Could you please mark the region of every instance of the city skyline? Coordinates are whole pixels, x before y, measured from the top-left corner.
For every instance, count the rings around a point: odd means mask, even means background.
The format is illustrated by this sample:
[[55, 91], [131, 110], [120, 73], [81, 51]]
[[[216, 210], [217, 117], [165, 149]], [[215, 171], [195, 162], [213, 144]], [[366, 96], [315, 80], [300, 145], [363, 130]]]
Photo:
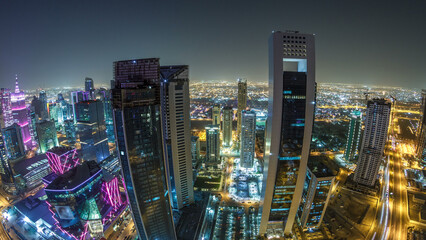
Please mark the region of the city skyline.
[[[105, 85], [113, 78], [109, 63], [122, 59], [135, 59], [143, 57], [160, 57], [165, 64], [187, 64], [191, 66], [190, 78], [194, 82], [205, 80], [233, 80], [239, 78], [247, 78], [249, 82], [267, 82], [267, 37], [274, 29], [292, 29], [315, 33], [318, 41], [317, 58], [317, 81], [368, 84], [425, 88], [426, 69], [418, 53], [426, 51], [423, 43], [426, 39], [426, 33], [418, 24], [426, 21], [426, 17], [423, 13], [426, 7], [424, 2], [401, 3], [396, 1], [387, 3], [369, 2], [368, 6], [355, 2], [324, 4], [315, 2], [297, 3], [276, 2], [272, 4], [233, 1], [227, 4], [189, 2], [185, 3], [134, 3], [126, 5], [102, 1], [102, 10], [98, 11], [99, 4], [95, 1], [89, 3], [77, 2], [70, 4], [48, 1], [43, 4], [27, 2], [5, 2], [0, 10], [1, 28], [5, 34], [0, 39], [0, 81], [3, 87], [14, 88], [10, 81], [17, 73], [21, 83], [29, 88], [55, 86], [59, 87], [64, 83], [74, 86], [86, 77], [93, 78], [96, 86]], [[282, 15], [281, 9], [302, 9], [312, 17], [305, 19], [298, 17], [298, 11], [288, 11]], [[164, 11], [170, 14], [164, 14], [153, 26], [148, 20]], [[164, 29], [174, 36], [173, 41], [166, 37]], [[115, 13], [121, 21], [116, 21]]]

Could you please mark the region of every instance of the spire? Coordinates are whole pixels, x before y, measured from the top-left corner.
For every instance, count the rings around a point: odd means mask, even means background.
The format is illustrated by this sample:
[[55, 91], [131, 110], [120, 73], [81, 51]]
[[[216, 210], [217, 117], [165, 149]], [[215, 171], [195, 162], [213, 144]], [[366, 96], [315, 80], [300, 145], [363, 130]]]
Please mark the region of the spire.
[[15, 78], [16, 78], [15, 89], [15, 93], [19, 93], [20, 91], [18, 83], [18, 78], [16, 73]]

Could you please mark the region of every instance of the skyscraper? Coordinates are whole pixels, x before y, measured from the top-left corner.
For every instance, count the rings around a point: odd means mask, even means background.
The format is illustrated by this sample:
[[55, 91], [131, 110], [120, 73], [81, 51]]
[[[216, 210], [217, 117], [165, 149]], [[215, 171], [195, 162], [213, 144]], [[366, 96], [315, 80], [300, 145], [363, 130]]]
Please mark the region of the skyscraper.
[[242, 117], [241, 122], [242, 126], [241, 127], [241, 138], [240, 136], [241, 141], [240, 160], [240, 167], [245, 168], [253, 168], [255, 151], [256, 126], [256, 112], [248, 110], [243, 110], [241, 116]]
[[151, 239], [176, 239], [169, 194], [167, 185], [162, 132], [160, 89], [160, 67], [158, 57], [149, 59], [143, 59], [120, 61], [114, 63], [114, 72], [115, 86], [112, 90], [113, 96], [114, 122], [120, 161], [128, 198], [136, 228], [140, 239], [146, 240]]
[[5, 191], [10, 193], [15, 194], [16, 190], [15, 182], [12, 169], [10, 165], [9, 158], [7, 155], [5, 142], [4, 142], [2, 133], [0, 131], [0, 169], [1, 181], [3, 188]]
[[2, 128], [11, 126], [14, 122], [12, 114], [11, 95], [11, 91], [8, 89], [1, 88], [0, 92], [0, 96], [3, 120], [1, 124], [1, 126]]
[[365, 126], [361, 148], [353, 180], [357, 183], [371, 187], [375, 185], [387, 138], [387, 134], [391, 109], [391, 102], [384, 99], [369, 100], [367, 104]]
[[418, 133], [418, 137], [416, 149], [416, 154], [417, 158], [421, 160], [422, 162], [426, 162], [426, 89], [423, 89], [421, 95], [422, 96], [421, 103], [421, 110], [422, 114]]
[[232, 128], [233, 114], [233, 110], [231, 106], [225, 106], [223, 109], [223, 146], [228, 147], [230, 147], [232, 144]]
[[20, 126], [22, 134], [23, 142], [24, 142], [25, 150], [29, 150], [33, 147], [33, 143], [30, 130], [29, 113], [29, 112], [25, 104], [25, 95], [23, 91], [20, 91], [18, 83], [18, 79], [16, 77], [15, 92], [11, 94], [12, 115], [15, 123], [16, 123]]
[[40, 151], [41, 153], [45, 153], [48, 150], [54, 147], [58, 147], [59, 145], [56, 129], [54, 122], [45, 120], [38, 123], [36, 123], [36, 130], [38, 138]]
[[43, 89], [39, 94], [39, 99], [41, 103], [40, 117], [39, 115], [39, 117], [43, 120], [47, 120], [49, 118], [47, 97], [46, 93]]
[[87, 92], [89, 96], [90, 101], [91, 100], [95, 100], [94, 91], [95, 90], [94, 86], [94, 82], [92, 78], [86, 77], [85, 80], [85, 92]]
[[219, 126], [217, 125], [209, 125], [205, 127], [206, 131], [206, 164], [217, 167], [221, 162], [220, 155], [220, 135]]
[[347, 141], [344, 156], [347, 161], [351, 161], [354, 160], [356, 155], [358, 155], [362, 123], [362, 114], [360, 111], [356, 110], [351, 113], [351, 114]]
[[269, 98], [265, 148], [264, 171], [264, 177], [262, 191], [263, 200], [262, 205], [262, 214], [259, 234], [269, 233], [273, 234], [290, 234], [293, 226], [301, 198], [307, 167], [314, 118], [315, 98], [315, 57], [314, 34], [304, 34], [294, 31], [273, 32], [269, 41]]
[[237, 131], [236, 133], [238, 138], [240, 138], [241, 130], [241, 112], [246, 109], [247, 105], [247, 80], [245, 79], [238, 79], [238, 99], [237, 120]]
[[190, 114], [189, 81], [188, 77], [189, 69], [185, 64], [180, 66], [163, 66], [160, 68], [161, 84], [161, 99], [164, 140], [168, 165], [169, 181], [169, 188], [171, 195], [171, 199], [172, 207], [176, 209], [180, 209], [194, 202], [192, 167], [191, 148], [190, 121]]
[[68, 143], [75, 143], [76, 139], [76, 127], [73, 120], [69, 119], [71, 120], [65, 120], [64, 123], [64, 128]]
[[81, 146], [82, 159], [85, 161], [94, 160], [99, 163], [110, 155], [109, 150], [106, 132], [106, 128], [104, 115], [103, 104], [101, 101], [93, 100], [76, 103], [75, 109], [76, 107], [77, 134], [79, 138]]
[[75, 106], [76, 108], [76, 103], [83, 101], [85, 101], [90, 100], [88, 95], [87, 92], [79, 91], [75, 91], [77, 92], [71, 92], [71, 103], [73, 111], [74, 121], [75, 124], [76, 122], [76, 111]]
[[25, 155], [25, 149], [23, 140], [22, 136], [22, 132], [20, 127], [17, 123], [12, 124], [12, 125], [1, 130], [6, 148], [7, 153], [9, 158], [12, 159], [16, 159], [21, 157]]
[[195, 136], [191, 136], [191, 147], [192, 161], [192, 165], [193, 169], [195, 169], [200, 155], [200, 142], [199, 137]]
[[220, 126], [221, 119], [220, 118], [220, 105], [216, 104], [215, 104], [212, 109], [212, 125], [218, 125]]

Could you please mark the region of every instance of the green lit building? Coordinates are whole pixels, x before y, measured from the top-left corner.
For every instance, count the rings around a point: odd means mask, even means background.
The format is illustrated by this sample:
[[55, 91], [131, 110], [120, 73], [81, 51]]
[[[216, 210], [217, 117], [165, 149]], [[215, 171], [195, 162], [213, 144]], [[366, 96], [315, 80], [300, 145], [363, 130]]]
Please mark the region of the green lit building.
[[36, 130], [38, 138], [40, 152], [43, 153], [54, 147], [58, 147], [59, 145], [55, 124], [54, 122], [50, 121], [42, 121], [38, 123], [36, 123]]
[[359, 150], [359, 146], [361, 134], [362, 120], [362, 114], [360, 111], [356, 110], [351, 113], [350, 126], [349, 124], [348, 136], [345, 151], [344, 156], [346, 160], [351, 161], [355, 160], [355, 159], [358, 154]]

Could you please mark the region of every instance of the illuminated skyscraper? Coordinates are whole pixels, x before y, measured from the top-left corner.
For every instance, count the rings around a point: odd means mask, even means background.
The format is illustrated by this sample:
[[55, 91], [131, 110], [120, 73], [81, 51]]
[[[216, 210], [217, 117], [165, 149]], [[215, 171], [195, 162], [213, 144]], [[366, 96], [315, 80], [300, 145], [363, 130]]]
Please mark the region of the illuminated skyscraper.
[[384, 99], [369, 100], [367, 104], [365, 126], [361, 148], [353, 180], [357, 183], [371, 187], [375, 185], [387, 138], [387, 134], [391, 109], [391, 102]]
[[233, 110], [231, 106], [225, 106], [223, 109], [223, 146], [228, 147], [230, 147], [232, 144], [232, 130], [233, 114]]
[[358, 155], [360, 141], [362, 122], [362, 114], [360, 111], [356, 110], [351, 113], [351, 118], [349, 126], [348, 137], [347, 141], [344, 155], [346, 160], [350, 161], [354, 160], [356, 155]]
[[16, 77], [15, 92], [11, 94], [12, 115], [15, 123], [16, 123], [20, 126], [22, 134], [23, 142], [24, 142], [25, 150], [29, 150], [32, 148], [33, 144], [30, 129], [29, 115], [29, 111], [26, 106], [25, 103], [25, 95], [23, 91], [20, 91], [17, 78]]
[[72, 106], [74, 119], [74, 123], [76, 123], [76, 103], [84, 101], [90, 100], [88, 95], [87, 92], [81, 91], [77, 91], [75, 92], [71, 92], [71, 104]]
[[200, 156], [200, 142], [199, 137], [195, 136], [191, 136], [191, 149], [192, 161], [192, 165], [193, 169], [195, 169], [199, 158]]
[[76, 166], [80, 163], [78, 156], [77, 150], [73, 148], [69, 147], [55, 147], [53, 148], [48, 150], [46, 154], [47, 158], [48, 158], [48, 162], [53, 172], [57, 174], [58, 176], [68, 171]]
[[247, 108], [247, 80], [245, 79], [238, 79], [238, 99], [237, 120], [237, 131], [236, 133], [238, 138], [240, 138], [241, 130], [241, 112]]
[[211, 165], [216, 167], [221, 163], [220, 152], [220, 135], [219, 126], [217, 125], [209, 125], [205, 127], [206, 131], [206, 164]]
[[7, 155], [6, 151], [6, 147], [5, 143], [3, 139], [3, 136], [0, 131], [0, 168], [1, 182], [4, 190], [9, 193], [14, 194], [16, 193], [16, 189], [15, 182], [12, 169], [10, 165], [9, 158]]
[[101, 101], [95, 100], [85, 101], [76, 103], [75, 109], [76, 107], [77, 134], [79, 138], [81, 146], [82, 159], [85, 161], [94, 160], [99, 163], [110, 155], [107, 138], [103, 104]]
[[421, 112], [422, 112], [419, 130], [418, 133], [418, 137], [416, 149], [416, 157], [422, 161], [424, 165], [426, 162], [426, 89], [423, 89], [421, 95], [422, 96], [421, 103]]
[[220, 126], [221, 119], [220, 116], [220, 105], [214, 105], [212, 109], [212, 125], [218, 125]]
[[76, 139], [76, 127], [73, 120], [71, 119], [69, 120], [65, 120], [64, 123], [64, 128], [68, 143], [75, 143]]
[[43, 89], [39, 94], [39, 100], [41, 103], [40, 115], [39, 117], [43, 120], [47, 120], [49, 118], [48, 105], [46, 92]]
[[180, 209], [194, 202], [192, 167], [191, 148], [190, 121], [190, 108], [189, 85], [188, 75], [189, 71], [188, 66], [184, 65], [178, 66], [163, 66], [160, 68], [161, 84], [161, 99], [164, 140], [168, 167], [169, 191], [170, 189], [172, 207], [176, 209]]
[[25, 154], [25, 149], [21, 129], [18, 124], [14, 123], [14, 124], [1, 130], [6, 148], [7, 153], [9, 158], [12, 159], [16, 159], [24, 156]]
[[160, 75], [159, 58], [143, 59], [120, 61], [114, 63], [114, 74], [115, 86], [112, 90], [113, 98], [114, 120], [120, 161], [125, 184], [134, 222], [140, 239], [144, 240], [157, 239], [176, 239], [169, 193], [167, 185], [163, 142], [163, 136], [161, 116]]
[[45, 120], [38, 123], [36, 123], [36, 130], [38, 138], [39, 144], [39, 148], [41, 153], [45, 153], [48, 150], [54, 147], [58, 147], [59, 145], [56, 129], [54, 122]]
[[315, 101], [315, 56], [314, 35], [301, 33], [293, 31], [273, 32], [269, 41], [269, 95], [268, 116], [266, 128], [266, 134], [264, 172], [264, 178], [262, 190], [263, 201], [261, 222], [259, 230], [260, 234], [280, 235], [284, 234], [290, 235], [300, 202], [306, 175], [314, 117]]
[[94, 93], [95, 89], [94, 86], [94, 82], [92, 78], [86, 77], [85, 80], [85, 92], [87, 92], [89, 96], [90, 101], [91, 100], [95, 100], [95, 96]]
[[8, 89], [1, 88], [0, 93], [1, 107], [3, 120], [1, 124], [1, 126], [2, 128], [11, 126], [14, 122], [12, 114], [11, 95], [11, 91]]
[[241, 142], [240, 147], [241, 145], [240, 154], [240, 167], [245, 168], [253, 168], [255, 151], [256, 126], [256, 113], [253, 111], [243, 110], [241, 116], [242, 117], [241, 122], [242, 126], [241, 129]]

